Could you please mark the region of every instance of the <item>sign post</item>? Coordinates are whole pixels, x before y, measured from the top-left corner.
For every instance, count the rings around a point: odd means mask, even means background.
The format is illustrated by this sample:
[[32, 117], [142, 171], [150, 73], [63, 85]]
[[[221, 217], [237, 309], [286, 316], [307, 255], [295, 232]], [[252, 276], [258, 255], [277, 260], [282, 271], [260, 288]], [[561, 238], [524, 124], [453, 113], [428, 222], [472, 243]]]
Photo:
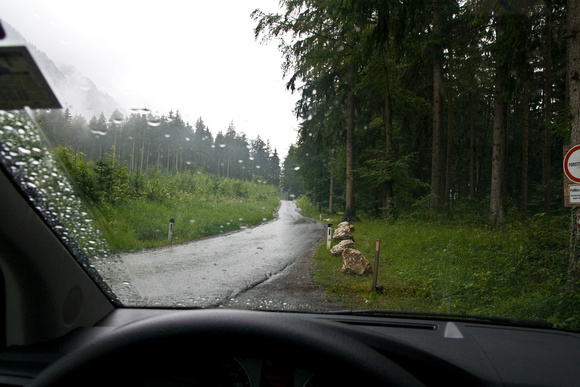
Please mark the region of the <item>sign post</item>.
[[327, 232], [327, 249], [330, 249], [331, 247], [331, 240], [332, 228], [332, 224], [329, 223], [328, 225]]
[[168, 240], [169, 244], [172, 244], [172, 240], [174, 225], [174, 220], [172, 217], [170, 220], [169, 229]]

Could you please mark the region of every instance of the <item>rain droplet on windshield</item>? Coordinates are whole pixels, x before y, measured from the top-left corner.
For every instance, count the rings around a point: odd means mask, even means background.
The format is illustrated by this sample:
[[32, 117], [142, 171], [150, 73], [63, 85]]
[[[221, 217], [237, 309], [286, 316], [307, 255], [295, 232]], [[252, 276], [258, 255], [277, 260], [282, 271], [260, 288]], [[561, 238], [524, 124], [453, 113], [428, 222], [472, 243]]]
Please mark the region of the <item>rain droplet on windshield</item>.
[[149, 117], [147, 120], [147, 124], [152, 127], [157, 127], [161, 125], [161, 119], [160, 119], [156, 117]]
[[95, 130], [91, 130], [91, 134], [92, 133], [98, 136], [103, 136], [107, 135], [107, 133], [106, 129], [93, 129]]

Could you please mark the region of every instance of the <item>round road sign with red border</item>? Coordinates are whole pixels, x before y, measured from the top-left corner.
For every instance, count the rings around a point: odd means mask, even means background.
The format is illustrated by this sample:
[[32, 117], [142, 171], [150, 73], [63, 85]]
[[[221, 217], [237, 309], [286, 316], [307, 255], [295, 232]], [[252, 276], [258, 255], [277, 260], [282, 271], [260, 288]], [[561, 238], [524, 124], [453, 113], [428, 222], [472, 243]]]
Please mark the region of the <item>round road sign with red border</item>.
[[563, 166], [564, 172], [568, 179], [576, 183], [580, 183], [580, 145], [576, 145], [571, 148], [566, 154], [564, 158]]

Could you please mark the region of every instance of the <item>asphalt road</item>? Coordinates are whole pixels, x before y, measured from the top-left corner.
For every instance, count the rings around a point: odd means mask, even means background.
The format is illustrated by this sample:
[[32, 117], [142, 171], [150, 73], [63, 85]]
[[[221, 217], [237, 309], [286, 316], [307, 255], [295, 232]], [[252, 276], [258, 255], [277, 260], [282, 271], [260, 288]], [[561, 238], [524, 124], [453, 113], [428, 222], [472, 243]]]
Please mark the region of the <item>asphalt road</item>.
[[302, 215], [293, 201], [281, 201], [276, 220], [237, 232], [187, 243], [122, 255], [121, 258], [130, 275], [132, 285], [147, 305], [215, 307], [229, 303], [239, 294], [267, 280], [310, 252], [314, 245], [326, 236], [324, 225]]

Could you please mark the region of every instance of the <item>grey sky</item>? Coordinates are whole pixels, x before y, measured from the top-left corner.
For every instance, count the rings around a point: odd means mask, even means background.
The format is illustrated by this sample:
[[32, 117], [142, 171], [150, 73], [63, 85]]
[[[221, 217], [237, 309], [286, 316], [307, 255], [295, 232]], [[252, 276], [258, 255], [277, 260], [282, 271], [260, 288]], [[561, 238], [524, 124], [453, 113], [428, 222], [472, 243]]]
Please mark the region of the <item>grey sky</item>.
[[0, 4], [0, 17], [12, 25], [31, 42], [56, 62], [72, 65], [92, 80], [103, 91], [115, 98], [126, 110], [145, 107], [162, 115], [177, 109], [192, 126], [200, 115], [214, 134], [226, 128], [232, 120], [238, 131], [253, 139], [259, 134], [264, 139], [269, 139], [272, 147], [277, 147], [281, 157], [286, 155], [287, 148], [296, 138], [297, 122], [292, 113], [296, 96], [285, 90], [280, 67], [282, 60], [275, 43], [263, 46], [254, 40], [253, 31], [254, 23], [248, 15], [256, 8], [273, 11], [277, 9], [278, 0], [188, 1], [184, 0], [142, 1], [99, 0], [94, 2], [55, 0], [3, 0]]

